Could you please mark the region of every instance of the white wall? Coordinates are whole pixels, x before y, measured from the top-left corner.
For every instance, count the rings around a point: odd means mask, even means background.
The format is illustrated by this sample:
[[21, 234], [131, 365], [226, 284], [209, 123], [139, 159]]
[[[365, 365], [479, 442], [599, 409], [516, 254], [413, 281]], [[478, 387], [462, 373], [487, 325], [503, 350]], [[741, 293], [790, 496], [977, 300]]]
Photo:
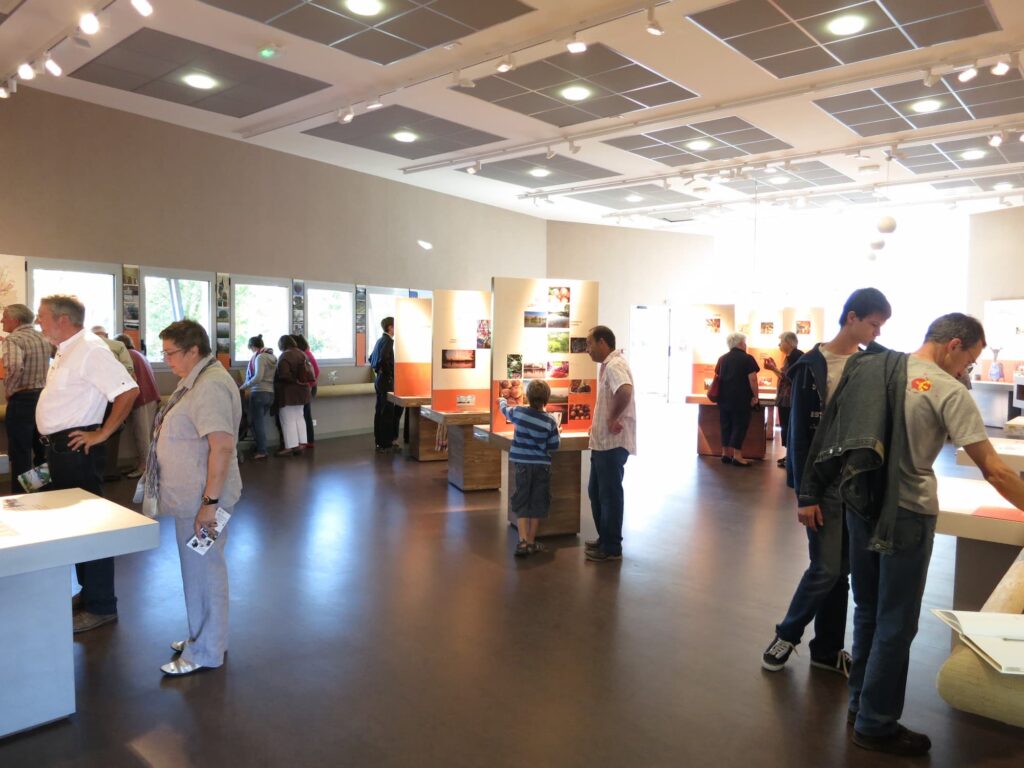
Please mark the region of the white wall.
[[975, 215], [970, 218], [970, 249], [968, 271], [968, 310], [979, 318], [983, 317], [984, 301], [994, 299], [1015, 299], [1024, 298], [1024, 208], [1009, 208], [1002, 210]]

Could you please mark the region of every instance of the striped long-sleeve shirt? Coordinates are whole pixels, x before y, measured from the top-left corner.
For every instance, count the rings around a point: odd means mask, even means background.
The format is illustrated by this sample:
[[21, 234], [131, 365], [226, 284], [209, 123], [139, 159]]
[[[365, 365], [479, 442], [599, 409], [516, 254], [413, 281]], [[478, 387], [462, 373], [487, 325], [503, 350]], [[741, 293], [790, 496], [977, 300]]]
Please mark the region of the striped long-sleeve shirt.
[[551, 453], [559, 448], [560, 440], [558, 429], [553, 418], [543, 412], [530, 407], [519, 406], [509, 407], [505, 398], [500, 398], [499, 403], [500, 412], [515, 426], [514, 436], [509, 455], [511, 461], [524, 464], [551, 464]]

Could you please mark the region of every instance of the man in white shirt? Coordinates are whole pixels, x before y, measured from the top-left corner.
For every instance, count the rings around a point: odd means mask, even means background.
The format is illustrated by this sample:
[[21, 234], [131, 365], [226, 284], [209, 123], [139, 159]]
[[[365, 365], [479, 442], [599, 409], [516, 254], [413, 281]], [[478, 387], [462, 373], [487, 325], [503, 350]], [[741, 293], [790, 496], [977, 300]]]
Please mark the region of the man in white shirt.
[[[75, 296], [53, 295], [42, 298], [37, 315], [37, 321], [44, 335], [57, 349], [36, 408], [36, 425], [47, 446], [47, 460], [51, 476], [50, 490], [80, 488], [102, 496], [105, 442], [127, 418], [138, 393], [138, 387], [101, 338], [84, 329], [85, 306]], [[74, 633], [83, 632], [117, 619], [113, 557], [77, 564], [76, 571], [83, 591], [79, 594], [81, 610], [74, 615]], [[108, 417], [103, 418], [108, 402], [113, 404]]]
[[585, 543], [586, 559], [596, 562], [622, 560], [622, 527], [624, 510], [623, 481], [625, 465], [629, 455], [636, 455], [636, 421], [632, 374], [623, 353], [616, 349], [615, 335], [607, 326], [595, 326], [587, 336], [587, 350], [592, 360], [600, 364], [597, 397], [590, 434], [591, 466], [588, 493], [599, 538]]

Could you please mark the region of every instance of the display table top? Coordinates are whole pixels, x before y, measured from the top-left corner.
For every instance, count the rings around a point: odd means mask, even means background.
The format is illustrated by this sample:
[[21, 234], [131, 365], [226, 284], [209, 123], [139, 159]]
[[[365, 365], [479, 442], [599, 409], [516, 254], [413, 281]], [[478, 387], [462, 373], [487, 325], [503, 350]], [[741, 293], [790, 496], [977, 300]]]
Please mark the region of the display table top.
[[[1009, 467], [1019, 472], [1024, 472], [1024, 440], [1012, 438], [1000, 438], [989, 438], [996, 452]], [[962, 447], [956, 451], [956, 464], [964, 466], [974, 466], [974, 462]]]
[[431, 402], [431, 396], [399, 396], [392, 392], [388, 392], [387, 399], [391, 402], [405, 408], [412, 408], [424, 406], [429, 406]]
[[[489, 426], [474, 426], [473, 438], [488, 442], [503, 450], [507, 450], [511, 448], [514, 433], [510, 431], [506, 432], [492, 432]], [[589, 434], [585, 432], [561, 432], [559, 451], [583, 451], [589, 449]]]
[[[1024, 547], [1024, 515], [999, 495], [997, 491], [986, 481], [966, 478], [954, 478], [939, 476], [937, 480], [940, 511], [936, 529], [938, 533], [976, 540]], [[979, 509], [996, 514], [1005, 513], [1007, 520], [978, 514]]]
[[421, 407], [421, 416], [431, 421], [448, 426], [472, 426], [486, 424], [490, 421], [490, 410], [438, 411], [428, 407]]
[[1014, 386], [1012, 382], [983, 380], [972, 380], [971, 384], [973, 388], [986, 388], [1011, 390]]
[[80, 489], [70, 489], [5, 497], [0, 508], [0, 577], [8, 576], [155, 548], [159, 545], [159, 526], [155, 521], [133, 511]]

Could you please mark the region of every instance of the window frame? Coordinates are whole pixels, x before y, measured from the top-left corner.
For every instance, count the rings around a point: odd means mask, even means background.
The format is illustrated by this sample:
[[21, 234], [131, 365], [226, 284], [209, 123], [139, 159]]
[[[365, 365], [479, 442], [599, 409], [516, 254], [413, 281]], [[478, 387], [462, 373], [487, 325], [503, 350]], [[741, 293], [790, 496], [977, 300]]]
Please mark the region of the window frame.
[[[230, 365], [231, 369], [243, 369], [247, 367], [249, 360], [239, 361], [234, 360], [233, 340], [236, 332], [237, 310], [235, 299], [235, 292], [238, 285], [246, 285], [268, 286], [285, 288], [286, 292], [287, 323], [285, 332], [290, 333], [292, 326], [292, 278], [280, 278], [274, 277], [230, 274], [229, 306], [231, 319], [230, 324], [229, 351]], [[277, 339], [271, 339], [271, 347], [276, 348]]]
[[72, 259], [57, 259], [42, 257], [26, 257], [26, 299], [30, 308], [34, 311], [38, 308], [41, 297], [34, 296], [35, 289], [33, 275], [35, 269], [54, 271], [67, 271], [109, 275], [113, 276], [114, 327], [107, 330], [112, 337], [123, 332], [123, 264], [88, 261], [80, 261]]
[[355, 366], [356, 343], [355, 322], [355, 296], [356, 286], [352, 283], [340, 283], [321, 281], [311, 281], [307, 280], [304, 284], [305, 289], [304, 300], [304, 329], [308, 341], [309, 301], [309, 290], [329, 290], [349, 293], [351, 297], [352, 312], [349, 318], [352, 348], [352, 356], [347, 358], [317, 358], [318, 365], [341, 366]]
[[[140, 269], [139, 283], [140, 299], [140, 346], [146, 335], [146, 306], [148, 299], [146, 293], [145, 281], [148, 276], [167, 278], [173, 278], [208, 282], [209, 286], [208, 297], [208, 308], [211, 328], [209, 329], [211, 346], [216, 349], [216, 273], [194, 270], [181, 270], [143, 266]], [[151, 360], [146, 356], [154, 370], [171, 370], [162, 357], [157, 360]]]

